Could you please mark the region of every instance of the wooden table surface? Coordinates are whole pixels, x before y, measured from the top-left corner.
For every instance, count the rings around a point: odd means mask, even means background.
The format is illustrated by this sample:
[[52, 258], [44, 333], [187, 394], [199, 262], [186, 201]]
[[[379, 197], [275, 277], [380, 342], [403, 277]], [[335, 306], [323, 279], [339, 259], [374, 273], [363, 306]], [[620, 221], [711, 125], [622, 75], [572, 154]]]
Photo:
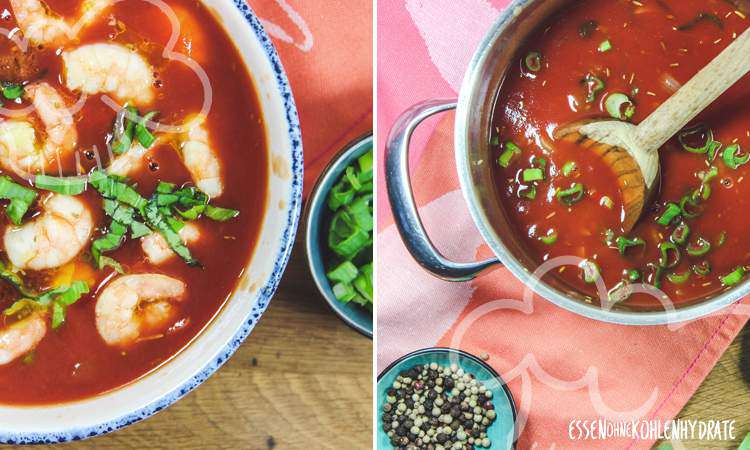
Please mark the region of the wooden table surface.
[[[737, 439], [733, 441], [685, 441], [681, 444], [688, 449], [736, 449], [744, 438], [750, 431], [750, 325], [746, 325], [722, 357], [704, 382], [679, 415], [682, 419], [707, 420], [735, 420], [735, 427]], [[682, 448], [675, 444], [674, 449]]]
[[298, 243], [282, 282], [267, 311], [246, 341], [229, 361], [202, 385], [171, 407], [148, 419], [112, 434], [66, 445], [69, 449], [257, 449], [261, 450], [306, 449], [367, 449], [372, 447], [372, 341], [350, 329], [337, 318], [319, 295], [308, 272], [303, 247]]

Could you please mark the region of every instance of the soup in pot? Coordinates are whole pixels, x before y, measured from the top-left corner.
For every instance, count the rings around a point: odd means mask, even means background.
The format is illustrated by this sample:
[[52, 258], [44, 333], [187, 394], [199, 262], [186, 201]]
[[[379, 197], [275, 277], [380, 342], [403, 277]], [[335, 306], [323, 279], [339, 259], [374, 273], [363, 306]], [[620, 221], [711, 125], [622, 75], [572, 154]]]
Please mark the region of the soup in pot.
[[[493, 118], [491, 140], [497, 189], [510, 219], [531, 255], [541, 264], [562, 256], [576, 256], [577, 265], [562, 265], [554, 269], [554, 276], [588, 296], [593, 303], [605, 302], [627, 308], [654, 308], [666, 300], [683, 305], [730, 288], [744, 279], [750, 263], [750, 241], [747, 236], [744, 214], [750, 205], [750, 154], [750, 109], [747, 105], [750, 83], [746, 76], [660, 150], [660, 186], [633, 230], [623, 228], [623, 201], [611, 168], [599, 157], [574, 142], [555, 140], [555, 131], [566, 124], [589, 118], [615, 119], [637, 123], [643, 120], [750, 25], [744, 11], [728, 0], [619, 0], [603, 2], [590, 0], [570, 3], [530, 35], [504, 80], [499, 92]], [[598, 295], [600, 282], [604, 281], [605, 295]], [[633, 289], [637, 284], [647, 291]]]

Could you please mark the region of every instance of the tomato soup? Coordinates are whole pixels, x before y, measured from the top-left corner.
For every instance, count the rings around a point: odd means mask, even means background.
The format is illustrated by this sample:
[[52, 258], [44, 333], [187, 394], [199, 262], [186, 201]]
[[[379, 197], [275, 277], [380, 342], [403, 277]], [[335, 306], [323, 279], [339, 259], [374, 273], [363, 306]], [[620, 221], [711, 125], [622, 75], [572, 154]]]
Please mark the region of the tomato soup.
[[[501, 86], [493, 118], [492, 140], [496, 186], [513, 224], [539, 264], [561, 256], [581, 257], [580, 267], [568, 266], [556, 268], [555, 276], [599, 302], [596, 281], [601, 278], [609, 292], [606, 301], [635, 309], [658, 307], [662, 294], [675, 303], [685, 305], [728, 288], [743, 280], [750, 260], [750, 243], [746, 235], [744, 213], [750, 206], [750, 165], [744, 149], [750, 148], [750, 108], [746, 106], [750, 85], [746, 76], [660, 150], [661, 180], [637, 225], [631, 231], [623, 228], [623, 203], [612, 170], [599, 158], [574, 143], [555, 141], [555, 130], [574, 121], [592, 118], [618, 119], [638, 124], [750, 25], [744, 12], [726, 0], [573, 1], [531, 34]], [[633, 284], [658, 287], [662, 293], [632, 293]]]
[[257, 243], [266, 202], [267, 156], [264, 122], [253, 82], [233, 42], [210, 11], [197, 0], [166, 0], [166, 11], [153, 3], [135, 0], [101, 2], [0, 0], [0, 23], [11, 35], [0, 38], [0, 74], [4, 108], [0, 123], [1, 216], [3, 237], [0, 333], [0, 404], [46, 404], [77, 400], [115, 389], [149, 373], [179, 352], [207, 325], [234, 291]]

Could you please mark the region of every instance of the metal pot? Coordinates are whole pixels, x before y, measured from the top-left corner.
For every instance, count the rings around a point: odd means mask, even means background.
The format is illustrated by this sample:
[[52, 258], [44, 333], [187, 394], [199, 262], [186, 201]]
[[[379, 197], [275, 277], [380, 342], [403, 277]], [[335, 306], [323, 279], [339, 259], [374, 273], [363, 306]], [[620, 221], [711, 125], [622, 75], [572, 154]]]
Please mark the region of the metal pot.
[[[601, 321], [633, 325], [654, 325], [679, 322], [703, 317], [735, 302], [750, 292], [750, 282], [745, 282], [730, 290], [664, 309], [661, 304], [635, 308], [625, 303], [606, 308], [557, 279], [545, 277], [541, 279], [533, 275], [539, 264], [528, 254], [513, 228], [495, 189], [490, 162], [490, 125], [497, 95], [510, 64], [514, 62], [519, 48], [535, 29], [565, 4], [567, 0], [516, 0], [506, 8], [475, 52], [465, 76], [458, 100], [431, 100], [415, 105], [404, 113], [395, 124], [387, 141], [386, 178], [388, 192], [395, 221], [405, 245], [418, 263], [436, 276], [449, 281], [468, 281], [489, 267], [502, 264], [535, 292], [557, 305], [575, 313]], [[463, 263], [451, 261], [439, 253], [430, 241], [419, 218], [409, 179], [408, 160], [409, 141], [415, 128], [429, 116], [456, 108], [455, 131], [455, 147], [456, 163], [463, 194], [475, 224], [496, 257], [484, 261]]]

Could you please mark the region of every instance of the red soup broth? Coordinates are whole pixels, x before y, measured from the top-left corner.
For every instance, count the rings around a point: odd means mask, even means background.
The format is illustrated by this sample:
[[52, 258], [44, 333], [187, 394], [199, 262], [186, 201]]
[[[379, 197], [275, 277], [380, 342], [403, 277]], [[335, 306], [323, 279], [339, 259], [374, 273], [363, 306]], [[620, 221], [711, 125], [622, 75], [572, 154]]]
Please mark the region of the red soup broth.
[[[165, 0], [180, 19], [182, 27], [176, 51], [194, 56], [211, 81], [212, 101], [206, 124], [214, 151], [219, 154], [225, 191], [212, 204], [240, 210], [240, 217], [226, 222], [215, 222], [205, 218], [198, 220], [202, 238], [188, 247], [203, 267], [190, 267], [177, 256], [157, 267], [151, 265], [142, 251], [140, 241], [129, 239], [119, 250], [106, 254], [121, 263], [127, 273], [161, 273], [185, 281], [188, 291], [171, 326], [164, 332], [124, 349], [107, 346], [96, 330], [94, 311], [97, 295], [117, 274], [111, 269], [98, 271], [93, 268], [88, 248], [75, 261], [75, 277], [81, 274], [94, 281], [90, 293], [68, 308], [66, 322], [56, 330], [51, 329], [32, 353], [0, 368], [0, 404], [49, 404], [82, 399], [112, 390], [138, 379], [163, 364], [188, 344], [214, 317], [234, 291], [256, 245], [266, 204], [267, 158], [265, 131], [257, 94], [239, 52], [213, 14], [197, 0]], [[165, 15], [152, 4], [138, 0], [123, 0], [66, 46], [70, 48], [92, 42], [116, 42], [136, 47], [156, 70], [156, 98], [147, 110], [159, 110], [158, 121], [167, 124], [178, 124], [191, 114], [199, 112], [203, 103], [203, 87], [197, 75], [182, 63], [162, 58], [162, 51], [170, 36], [171, 24]], [[98, 160], [107, 165], [107, 142], [116, 113], [97, 96], [88, 96], [84, 106], [75, 116], [78, 134], [78, 158], [85, 171], [95, 168]], [[150, 151], [145, 167], [129, 175], [142, 196], [149, 197], [160, 180], [183, 185], [190, 182], [190, 176], [171, 143], [167, 142]], [[38, 48], [38, 54], [43, 76], [34, 79], [49, 82], [73, 103], [79, 96], [66, 90], [62, 80], [60, 59], [55, 48]], [[92, 239], [100, 237], [109, 220], [103, 215], [101, 197], [90, 190], [81, 196], [94, 214], [97, 228]], [[48, 0], [50, 9], [64, 16], [77, 14], [80, 2], [69, 0]], [[2, 27], [13, 28], [16, 24], [8, 0], [0, 0]], [[25, 273], [25, 279], [34, 278], [39, 287], [54, 280], [60, 270], [42, 273]], [[13, 290], [4, 285], [1, 308], [7, 308], [14, 300]], [[68, 174], [75, 174], [76, 160], [72, 157], [60, 162]], [[2, 37], [0, 50], [7, 52], [11, 45]]]
[[[609, 94], [624, 93], [636, 108], [630, 120], [637, 125], [750, 25], [744, 13], [725, 0], [693, 0], [593, 1], [571, 2], [530, 35], [501, 87], [493, 117], [492, 140], [497, 189], [517, 233], [524, 238], [528, 251], [540, 264], [553, 258], [572, 255], [595, 263], [608, 290], [613, 289], [636, 270], [642, 283], [658, 286], [674, 304], [685, 305], [728, 288], [725, 276], [750, 263], [750, 247], [744, 215], [750, 205], [750, 163], [731, 169], [722, 160], [723, 149], [734, 143], [750, 151], [750, 80], [746, 76], [693, 122], [713, 131], [713, 138], [723, 144], [715, 159], [686, 151], [675, 137], [660, 150], [661, 179], [659, 188], [637, 225], [627, 234], [622, 227], [622, 199], [611, 170], [603, 162], [574, 143], [556, 142], [553, 135], [558, 127], [586, 118], [611, 118], [604, 104]], [[659, 269], [659, 244], [669, 241], [672, 232], [682, 219], [690, 228], [688, 244], [702, 237], [712, 245], [709, 252], [701, 256], [690, 256], [681, 245], [679, 265]], [[691, 216], [699, 209], [699, 216], [677, 218], [667, 227], [657, 223], [670, 202], [678, 204], [682, 197], [701, 187], [701, 175], [715, 166], [719, 173], [710, 183], [710, 197], [688, 211]], [[557, 267], [554, 277], [599, 301], [595, 284], [585, 282], [578, 266]], [[523, 195], [532, 183], [523, 183], [523, 170], [539, 165], [539, 158], [546, 159], [546, 179], [536, 183], [536, 196], [532, 201]], [[658, 309], [661, 301], [652, 294], [635, 293], [621, 303], [621, 307]], [[555, 194], [576, 184], [583, 184], [585, 194], [579, 202], [569, 206], [558, 200]], [[621, 255], [612, 237], [642, 238], [646, 245], [630, 247]], [[504, 168], [499, 161], [509, 142], [515, 143], [522, 151]], [[588, 74], [598, 77], [604, 86], [592, 99], [585, 80]], [[705, 130], [683, 140], [687, 145], [702, 147]], [[575, 170], [563, 170], [567, 162], [575, 164]], [[700, 270], [709, 264], [711, 273]]]

